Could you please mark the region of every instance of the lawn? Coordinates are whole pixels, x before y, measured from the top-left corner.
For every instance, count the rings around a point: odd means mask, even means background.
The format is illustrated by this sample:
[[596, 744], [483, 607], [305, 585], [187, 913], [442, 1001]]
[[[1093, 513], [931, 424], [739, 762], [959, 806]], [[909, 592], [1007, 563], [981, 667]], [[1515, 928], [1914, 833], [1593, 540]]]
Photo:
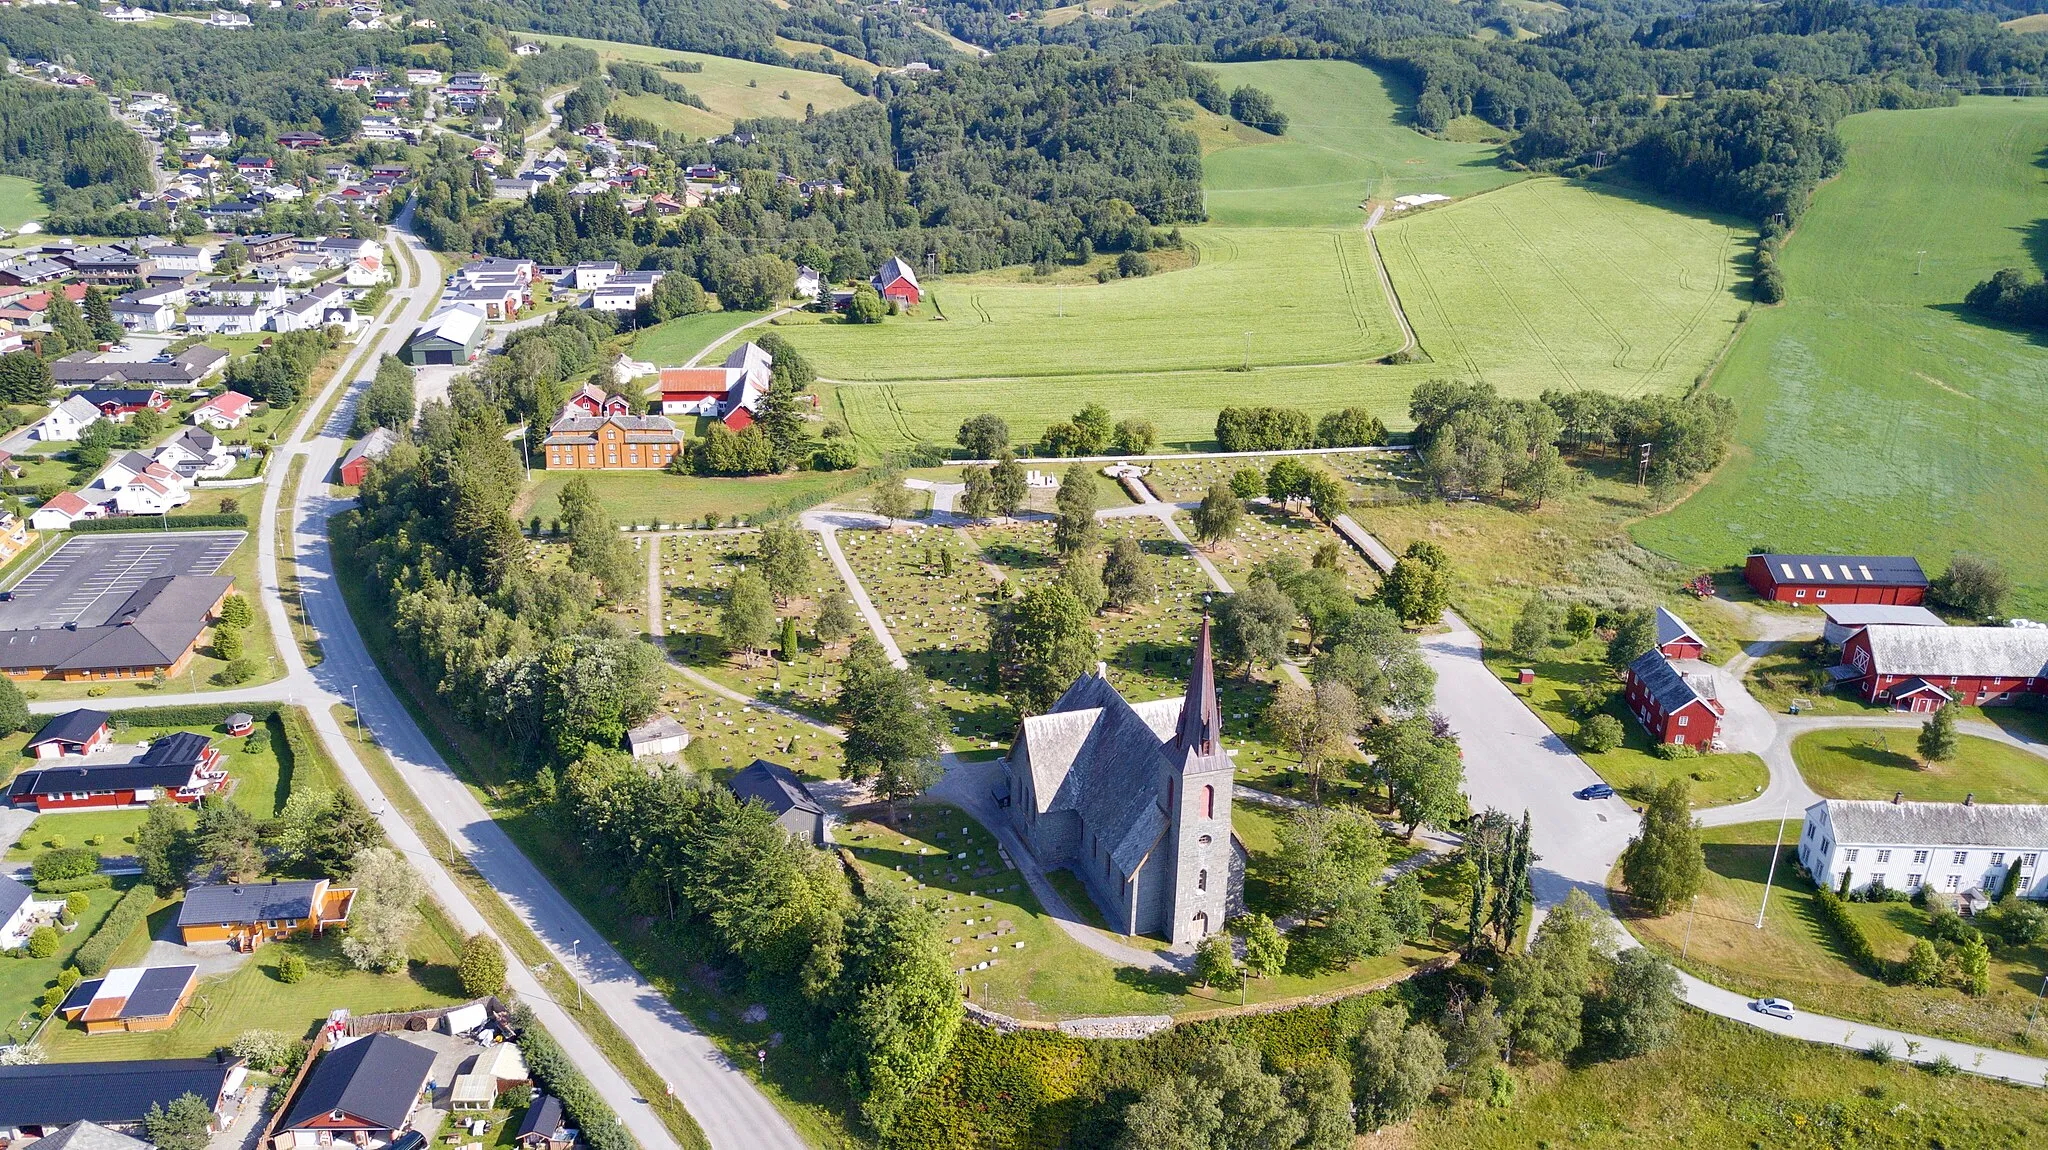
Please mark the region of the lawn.
[[2048, 759], [2001, 742], [1969, 735], [1961, 736], [1960, 753], [1952, 760], [1922, 767], [1917, 748], [1918, 728], [1845, 728], [1816, 731], [1799, 736], [1792, 744], [1793, 756], [1808, 784], [1823, 796], [1844, 799], [1889, 800], [1897, 791], [1914, 801], [1961, 802], [1968, 794], [1985, 803], [2048, 803]]
[[571, 478], [586, 477], [616, 524], [644, 526], [694, 524], [713, 514], [726, 523], [797, 504], [807, 506], [862, 486], [869, 473], [865, 472], [803, 472], [747, 478], [712, 478], [672, 475], [662, 471], [549, 471], [536, 468], [533, 481], [514, 503], [513, 516], [524, 526], [537, 516], [545, 530], [560, 517], [558, 493]]
[[2048, 1093], [1962, 1074], [1943, 1079], [1900, 1064], [1879, 1065], [1857, 1053], [1781, 1038], [1742, 1024], [1687, 1011], [1681, 1014], [1676, 1042], [1647, 1057], [1569, 1067], [1547, 1064], [1514, 1072], [1517, 1086], [1511, 1108], [1488, 1107], [1483, 1098], [1426, 1105], [1408, 1125], [1359, 1144], [1408, 1150], [1523, 1150], [1545, 1147], [1603, 1150], [1648, 1147], [1770, 1147], [1776, 1150], [1833, 1150], [1850, 1145], [1866, 1150], [1989, 1150], [2038, 1144], [2048, 1136]]
[[808, 105], [820, 113], [859, 103], [868, 98], [846, 86], [837, 75], [775, 66], [738, 59], [624, 43], [553, 36], [533, 36], [539, 41], [572, 44], [596, 51], [603, 60], [627, 60], [663, 66], [682, 60], [702, 64], [702, 71], [670, 73], [670, 78], [704, 101], [709, 111], [650, 97], [629, 97], [617, 103], [622, 109], [645, 117], [650, 113], [638, 104], [649, 100], [671, 111], [661, 124], [696, 137], [730, 132], [736, 120], [771, 117], [803, 120]]
[[[1848, 160], [1843, 175], [1819, 188], [1780, 260], [1789, 293], [1784, 306], [1757, 310], [1712, 385], [1738, 407], [1737, 451], [1706, 486], [1670, 513], [1633, 528], [1640, 543], [1691, 563], [1723, 567], [1763, 542], [1787, 550], [1909, 553], [1938, 571], [1955, 551], [1978, 552], [2002, 561], [2015, 580], [2014, 613], [2038, 617], [2048, 610], [2048, 575], [2036, 560], [2048, 550], [2048, 443], [2038, 434], [2038, 382], [2048, 371], [2048, 341], [1972, 319], [1959, 305], [1968, 289], [2004, 266], [2041, 271], [2042, 154], [2048, 147], [2048, 121], [2033, 100], [1968, 97], [1956, 108], [1864, 113], [1841, 122]], [[1957, 512], [1995, 505], [1994, 516]]]
[[0, 1013], [0, 1024], [6, 1027], [5, 1039], [10, 1042], [21, 1041], [33, 1028], [24, 1029], [23, 1023], [43, 992], [55, 984], [58, 975], [106, 916], [120, 895], [134, 880], [116, 877], [115, 888], [89, 892], [90, 906], [80, 917], [77, 928], [62, 935], [59, 951], [49, 959], [9, 958], [0, 963]]
[[40, 187], [35, 181], [17, 176], [0, 176], [0, 227], [11, 231], [18, 230], [24, 223], [41, 217], [48, 209]]
[[[1763, 822], [1704, 830], [1706, 873], [1695, 917], [1682, 910], [1660, 919], [1625, 918], [1634, 935], [1701, 977], [1742, 994], [1783, 996], [1801, 1007], [1899, 1029], [2015, 1049], [2048, 962], [2048, 951], [2040, 947], [1993, 949], [1990, 994], [1975, 1000], [1952, 986], [1929, 988], [1887, 985], [1850, 965], [1830, 928], [1817, 916], [1814, 885], [1800, 873], [1795, 854], [1800, 823], [1786, 822], [1784, 851], [1778, 861], [1763, 930], [1755, 928], [1778, 822]], [[1851, 904], [1883, 959], [1902, 960], [1925, 916], [1908, 904]]]
[[1627, 395], [1676, 393], [1691, 385], [1733, 335], [1744, 303], [1741, 275], [1752, 231], [1733, 220], [1709, 217], [1666, 202], [1602, 185], [1540, 178], [1382, 225], [1380, 239], [1390, 273], [1422, 348], [1433, 362], [1427, 375], [1488, 381], [1505, 395], [1533, 397], [1546, 389], [1594, 389]]
[[728, 332], [768, 313], [754, 312], [709, 311], [681, 317], [643, 329], [634, 337], [629, 349], [633, 359], [654, 364], [658, 367], [679, 366]]

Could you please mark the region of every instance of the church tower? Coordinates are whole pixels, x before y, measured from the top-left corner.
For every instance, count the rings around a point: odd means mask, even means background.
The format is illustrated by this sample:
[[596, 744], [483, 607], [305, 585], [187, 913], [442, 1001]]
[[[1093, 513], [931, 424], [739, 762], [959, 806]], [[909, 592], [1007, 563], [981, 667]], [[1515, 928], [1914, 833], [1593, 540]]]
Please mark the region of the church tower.
[[1231, 812], [1235, 766], [1223, 746], [1220, 707], [1216, 689], [1210, 620], [1203, 618], [1189, 681], [1174, 739], [1165, 749], [1170, 763], [1160, 793], [1166, 804], [1171, 890], [1165, 934], [1176, 949], [1192, 949], [1203, 938], [1222, 929], [1228, 916], [1232, 861]]

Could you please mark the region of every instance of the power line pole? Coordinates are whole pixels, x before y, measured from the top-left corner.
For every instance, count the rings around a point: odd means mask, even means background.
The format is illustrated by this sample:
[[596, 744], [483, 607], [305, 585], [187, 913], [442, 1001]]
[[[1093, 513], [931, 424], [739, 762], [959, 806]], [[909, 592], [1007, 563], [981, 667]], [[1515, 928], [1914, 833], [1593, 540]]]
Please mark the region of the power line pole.
[[1647, 473], [1651, 457], [1652, 445], [1648, 443], [1639, 444], [1639, 463], [1638, 486], [1639, 490], [1645, 485]]

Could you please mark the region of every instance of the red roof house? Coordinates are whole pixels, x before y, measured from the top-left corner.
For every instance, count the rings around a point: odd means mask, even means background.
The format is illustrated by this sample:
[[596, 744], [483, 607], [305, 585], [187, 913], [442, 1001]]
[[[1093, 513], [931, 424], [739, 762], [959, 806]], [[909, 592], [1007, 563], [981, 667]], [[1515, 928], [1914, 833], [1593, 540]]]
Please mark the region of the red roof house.
[[193, 423], [210, 425], [220, 429], [233, 429], [247, 415], [254, 401], [250, 397], [237, 392], [229, 391], [210, 400], [192, 412], [191, 419]]

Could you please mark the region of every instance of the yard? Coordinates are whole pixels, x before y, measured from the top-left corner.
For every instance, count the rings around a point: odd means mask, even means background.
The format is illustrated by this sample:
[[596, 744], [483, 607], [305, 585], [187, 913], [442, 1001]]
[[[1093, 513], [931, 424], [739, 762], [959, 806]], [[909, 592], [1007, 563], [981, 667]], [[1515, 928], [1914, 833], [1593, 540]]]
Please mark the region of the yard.
[[25, 222], [41, 218], [47, 208], [40, 186], [34, 181], [20, 176], [0, 176], [0, 228], [17, 232]]
[[[1852, 966], [1816, 910], [1814, 885], [1800, 873], [1795, 854], [1800, 823], [1787, 822], [1785, 848], [1777, 866], [1763, 930], [1755, 928], [1778, 823], [1768, 822], [1705, 829], [1706, 876], [1695, 916], [1684, 910], [1659, 919], [1624, 916], [1634, 935], [1702, 978], [1747, 995], [1785, 997], [1799, 1006], [1904, 1030], [2015, 1049], [2048, 964], [2048, 948], [1993, 949], [1990, 994], [1975, 1000], [1952, 986], [1932, 988], [1887, 985]], [[1909, 904], [1855, 904], [1850, 907], [1884, 960], [1902, 960], [1925, 917]]]
[[0, 958], [0, 1023], [6, 1026], [6, 1041], [13, 1042], [23, 1041], [33, 1029], [23, 1025], [39, 997], [56, 982], [57, 976], [105, 918], [120, 895], [134, 880], [117, 877], [115, 888], [89, 891], [90, 907], [79, 917], [77, 927], [62, 936], [60, 947], [55, 955], [44, 959], [21, 957]]
[[1963, 734], [1959, 754], [1950, 761], [1923, 765], [1917, 749], [1918, 727], [1888, 728], [1836, 728], [1805, 733], [1793, 741], [1792, 754], [1808, 784], [1823, 796], [1846, 799], [1889, 800], [1897, 792], [1914, 801], [1959, 802], [1971, 794], [1982, 803], [2048, 803], [2048, 758], [1991, 739]]
[[633, 338], [630, 348], [631, 358], [661, 367], [679, 366], [728, 332], [766, 314], [762, 312], [711, 311], [677, 318], [642, 330]]

